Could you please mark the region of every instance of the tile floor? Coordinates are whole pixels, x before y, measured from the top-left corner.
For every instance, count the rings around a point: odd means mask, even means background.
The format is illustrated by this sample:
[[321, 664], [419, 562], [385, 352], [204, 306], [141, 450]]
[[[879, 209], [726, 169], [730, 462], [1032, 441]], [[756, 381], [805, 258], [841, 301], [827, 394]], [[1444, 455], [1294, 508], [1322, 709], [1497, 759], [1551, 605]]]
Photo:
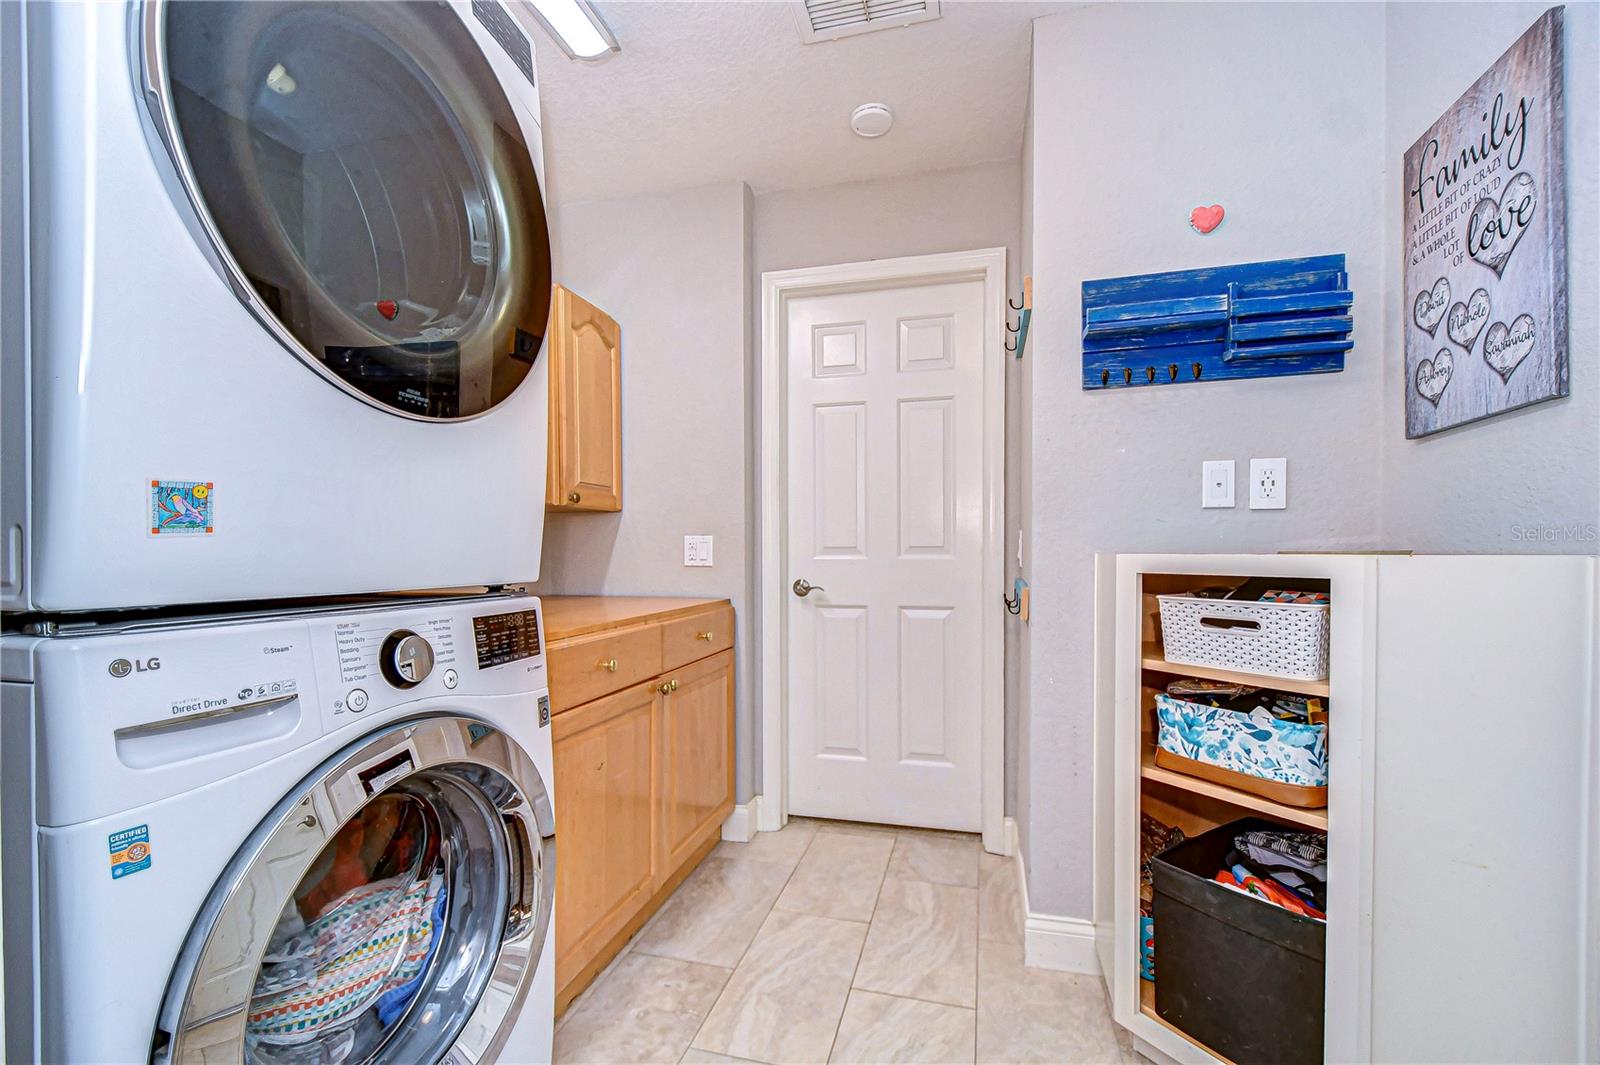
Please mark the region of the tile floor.
[[795, 819], [782, 832], [761, 834], [747, 844], [722, 842], [561, 1019], [555, 1037], [556, 1062], [940, 1063], [1091, 1063], [1140, 1061], [1110, 1018], [1102, 983], [1098, 978], [1024, 967], [1021, 912], [1013, 860], [987, 855], [973, 836]]

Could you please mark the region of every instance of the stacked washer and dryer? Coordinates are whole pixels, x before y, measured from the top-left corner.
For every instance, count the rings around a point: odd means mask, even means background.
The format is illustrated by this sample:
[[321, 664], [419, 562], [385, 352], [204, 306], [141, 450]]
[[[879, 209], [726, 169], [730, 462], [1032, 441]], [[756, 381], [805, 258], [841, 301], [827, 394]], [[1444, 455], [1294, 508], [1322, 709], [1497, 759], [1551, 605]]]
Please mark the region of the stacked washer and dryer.
[[501, 588], [538, 577], [543, 517], [551, 260], [534, 49], [514, 1], [137, 0], [133, 3], [0, 5], [0, 103], [4, 119], [3, 595], [0, 856], [6, 1060], [21, 1062], [471, 1063], [548, 1061], [553, 1023], [554, 832], [547, 682], [538, 599]]

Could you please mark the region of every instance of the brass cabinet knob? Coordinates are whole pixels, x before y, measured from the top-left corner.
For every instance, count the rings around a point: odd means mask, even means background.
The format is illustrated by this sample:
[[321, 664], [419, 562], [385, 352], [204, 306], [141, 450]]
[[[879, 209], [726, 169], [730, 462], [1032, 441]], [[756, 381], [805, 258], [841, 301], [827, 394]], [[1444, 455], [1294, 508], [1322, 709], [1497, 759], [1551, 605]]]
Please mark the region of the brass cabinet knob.
[[581, 502], [581, 494], [575, 491], [573, 491], [568, 493], [567, 498], [568, 503], [575, 505]]
[[695, 639], [709, 642], [714, 639], [714, 634], [710, 631], [696, 633]]
[[674, 691], [678, 690], [679, 686], [679, 682], [676, 678], [670, 681], [670, 690]]
[[661, 694], [666, 695], [670, 693], [673, 689], [672, 683], [663, 681], [658, 687], [658, 690]]
[[603, 669], [609, 672], [616, 673], [619, 667], [619, 663], [617, 659], [613, 658], [608, 660], [602, 660], [597, 664], [597, 668]]

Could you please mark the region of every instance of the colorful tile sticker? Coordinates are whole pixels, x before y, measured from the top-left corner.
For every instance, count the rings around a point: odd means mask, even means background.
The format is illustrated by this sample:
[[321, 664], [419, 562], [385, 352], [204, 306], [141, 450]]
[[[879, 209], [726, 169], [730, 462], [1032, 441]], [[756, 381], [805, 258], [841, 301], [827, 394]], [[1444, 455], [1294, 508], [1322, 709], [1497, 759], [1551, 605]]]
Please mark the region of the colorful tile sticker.
[[215, 532], [214, 517], [215, 488], [212, 482], [164, 480], [151, 480], [149, 492], [150, 512], [149, 526], [151, 535], [207, 535]]
[[152, 849], [149, 842], [148, 824], [113, 832], [108, 837], [112, 879], [118, 879], [152, 867]]

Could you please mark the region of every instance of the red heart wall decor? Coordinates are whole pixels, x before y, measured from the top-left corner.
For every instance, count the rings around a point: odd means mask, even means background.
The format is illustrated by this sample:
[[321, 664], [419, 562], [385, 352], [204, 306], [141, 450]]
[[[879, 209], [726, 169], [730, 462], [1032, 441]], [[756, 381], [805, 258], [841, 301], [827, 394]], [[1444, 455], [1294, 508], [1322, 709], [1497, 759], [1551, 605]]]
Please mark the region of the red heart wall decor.
[[1192, 210], [1189, 218], [1191, 226], [1201, 234], [1207, 234], [1213, 231], [1222, 221], [1224, 217], [1224, 209], [1219, 203], [1208, 206], [1198, 206]]

